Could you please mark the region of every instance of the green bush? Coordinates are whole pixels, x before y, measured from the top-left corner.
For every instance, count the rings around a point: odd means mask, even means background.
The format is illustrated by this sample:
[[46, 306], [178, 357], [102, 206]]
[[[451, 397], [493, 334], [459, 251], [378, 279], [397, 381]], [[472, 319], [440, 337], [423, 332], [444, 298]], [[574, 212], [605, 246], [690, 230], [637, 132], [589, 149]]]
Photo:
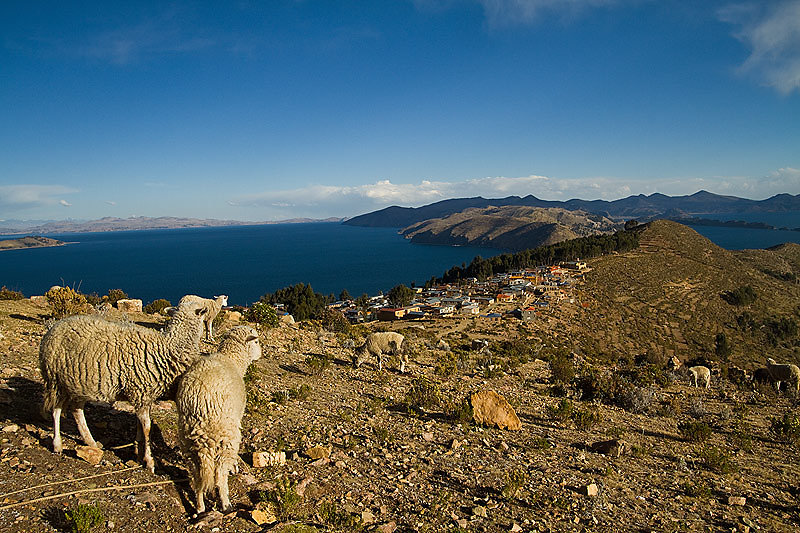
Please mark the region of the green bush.
[[24, 298], [22, 292], [11, 290], [5, 286], [0, 287], [0, 300], [20, 300]]
[[418, 377], [412, 383], [406, 395], [406, 401], [409, 406], [421, 409], [430, 409], [438, 407], [442, 402], [439, 384], [424, 377]]
[[573, 406], [571, 401], [566, 398], [562, 398], [556, 407], [550, 407], [548, 410], [551, 418], [561, 421], [565, 421], [571, 418], [573, 411]]
[[96, 504], [81, 504], [79, 503], [64, 511], [65, 519], [72, 533], [89, 533], [93, 528], [102, 523], [105, 519], [103, 512]]
[[276, 516], [281, 520], [285, 520], [293, 518], [296, 509], [302, 501], [302, 497], [296, 493], [296, 484], [285, 478], [281, 478], [275, 481], [275, 488], [267, 491], [261, 491], [259, 494], [261, 500], [271, 503], [275, 511]]
[[110, 289], [107, 295], [102, 298], [105, 301], [112, 305], [116, 305], [117, 302], [122, 299], [128, 299], [129, 297], [127, 293], [120, 289]]
[[163, 312], [163, 310], [171, 306], [170, 300], [162, 299], [157, 299], [144, 306], [143, 311], [144, 313], [153, 314], [159, 314]]
[[572, 414], [572, 419], [576, 426], [579, 430], [586, 431], [590, 429], [602, 420], [600, 413], [596, 410], [575, 410]]
[[260, 301], [253, 304], [244, 312], [243, 317], [247, 321], [266, 327], [275, 327], [278, 325], [279, 321], [277, 313], [273, 307], [270, 304]]
[[308, 367], [312, 375], [317, 376], [323, 374], [326, 369], [330, 367], [331, 361], [330, 357], [323, 354], [312, 353], [306, 357], [305, 362]]
[[678, 429], [684, 439], [690, 442], [703, 442], [711, 436], [712, 430], [706, 423], [698, 421], [687, 421], [678, 425]]
[[773, 417], [769, 417], [770, 425], [770, 432], [776, 436], [781, 441], [793, 444], [800, 444], [800, 419], [795, 413], [787, 412], [781, 418]]
[[752, 286], [747, 285], [738, 287], [732, 290], [723, 292], [721, 296], [725, 301], [732, 305], [741, 306], [749, 305], [755, 302], [758, 296]]
[[731, 457], [724, 451], [718, 448], [709, 446], [702, 448], [700, 455], [704, 465], [710, 470], [716, 473], [726, 475], [737, 471], [738, 467], [733, 461]]
[[575, 375], [575, 368], [573, 362], [566, 354], [558, 353], [552, 357], [549, 363], [553, 379], [555, 383], [565, 385], [570, 383], [573, 379]]
[[52, 287], [45, 295], [52, 310], [52, 316], [57, 319], [65, 318], [65, 317], [85, 312], [87, 311], [88, 304], [84, 295], [69, 287]]
[[351, 331], [352, 327], [350, 323], [343, 313], [335, 309], [326, 308], [320, 312], [319, 319], [321, 327], [328, 331], [339, 333], [347, 334]]

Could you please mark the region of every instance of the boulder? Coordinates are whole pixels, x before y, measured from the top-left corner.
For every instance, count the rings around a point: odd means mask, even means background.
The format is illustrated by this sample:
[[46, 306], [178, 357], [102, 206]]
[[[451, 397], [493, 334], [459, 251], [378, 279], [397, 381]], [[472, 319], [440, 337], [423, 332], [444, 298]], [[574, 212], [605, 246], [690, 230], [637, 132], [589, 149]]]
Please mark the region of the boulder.
[[522, 429], [520, 420], [511, 406], [503, 397], [494, 391], [490, 390], [476, 392], [470, 398], [471, 405], [473, 409], [473, 418], [476, 423], [490, 426], [495, 425], [501, 429], [518, 430]]
[[99, 464], [102, 459], [103, 455], [103, 450], [100, 448], [88, 446], [76, 446], [76, 455], [90, 464], [95, 465]]
[[593, 452], [616, 458], [624, 454], [626, 445], [625, 441], [618, 439], [610, 439], [612, 440], [601, 441], [591, 444], [590, 448]]
[[121, 299], [116, 302], [117, 309], [123, 312], [142, 312], [142, 300], [138, 299]]
[[285, 464], [286, 460], [285, 452], [282, 451], [278, 452], [273, 452], [262, 451], [258, 452], [253, 452], [252, 457], [252, 463], [254, 468], [262, 468], [268, 466], [276, 466]]

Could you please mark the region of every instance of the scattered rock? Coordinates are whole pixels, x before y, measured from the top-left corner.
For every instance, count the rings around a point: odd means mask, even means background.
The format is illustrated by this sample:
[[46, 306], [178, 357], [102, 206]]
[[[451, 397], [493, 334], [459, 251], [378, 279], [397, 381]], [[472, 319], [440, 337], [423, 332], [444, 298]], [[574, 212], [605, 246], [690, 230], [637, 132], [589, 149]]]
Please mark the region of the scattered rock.
[[477, 517], [486, 518], [488, 517], [488, 515], [486, 507], [480, 505], [476, 506], [472, 509], [472, 515]]
[[728, 499], [728, 505], [744, 506], [746, 503], [746, 499], [745, 497], [737, 496], [729, 496]]
[[90, 464], [95, 465], [99, 464], [103, 457], [103, 451], [101, 448], [88, 446], [76, 446], [76, 452], [77, 456]]
[[397, 528], [396, 522], [392, 521], [387, 523], [379, 525], [376, 527], [375, 531], [379, 533], [393, 533]]
[[251, 518], [256, 524], [260, 526], [277, 522], [277, 518], [270, 505], [259, 505], [258, 507], [249, 512]]
[[10, 424], [2, 428], [2, 431], [6, 433], [14, 433], [18, 431], [20, 427], [16, 424]]
[[583, 492], [586, 496], [592, 497], [596, 497], [598, 495], [599, 489], [598, 491], [598, 486], [596, 484], [592, 483], [584, 487]]
[[450, 448], [451, 450], [455, 450], [462, 446], [462, 442], [457, 439], [453, 439], [453, 440], [451, 443]]
[[490, 426], [495, 425], [502, 429], [517, 430], [521, 430], [521, 423], [514, 410], [508, 402], [500, 395], [494, 391], [490, 390], [478, 392], [472, 395], [470, 399], [473, 410], [473, 417], [476, 423]]
[[522, 527], [517, 524], [518, 523], [513, 523], [513, 524], [510, 529], [511, 532], [514, 533], [518, 533], [523, 531]]
[[206, 513], [199, 517], [197, 521], [193, 524], [197, 528], [208, 527], [212, 528], [221, 526], [224, 515], [220, 511], [213, 510]]
[[430, 442], [434, 440], [434, 434], [431, 432], [423, 432], [422, 435], [423, 440]]
[[367, 510], [365, 510], [361, 512], [361, 520], [363, 524], [367, 525], [372, 524], [375, 520], [374, 514]]

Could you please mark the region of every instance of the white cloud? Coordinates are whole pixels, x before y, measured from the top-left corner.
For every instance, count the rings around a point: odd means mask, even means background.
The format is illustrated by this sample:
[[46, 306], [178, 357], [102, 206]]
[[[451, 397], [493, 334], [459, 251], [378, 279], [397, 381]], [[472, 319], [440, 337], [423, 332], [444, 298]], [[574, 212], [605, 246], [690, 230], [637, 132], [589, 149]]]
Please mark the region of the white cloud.
[[780, 2], [739, 4], [729, 6], [719, 11], [720, 19], [740, 27], [735, 36], [749, 47], [751, 51], [749, 56], [739, 68], [741, 73], [756, 76], [764, 84], [772, 87], [784, 94], [788, 94], [795, 90], [800, 90], [800, 0], [785, 0]]
[[[493, 28], [519, 25], [530, 24], [548, 15], [555, 15], [561, 17], [573, 17], [588, 9], [603, 7], [610, 7], [628, 0], [471, 0], [482, 6], [488, 25]], [[463, 1], [453, 0], [413, 0], [417, 8], [435, 12], [446, 10]]]
[[800, 170], [786, 167], [758, 178], [725, 176], [690, 178], [671, 178], [640, 180], [600, 177], [562, 179], [536, 175], [520, 177], [487, 177], [456, 181], [442, 181], [424, 180], [417, 183], [394, 183], [389, 180], [381, 180], [368, 184], [353, 186], [312, 185], [295, 189], [265, 192], [232, 198], [227, 204], [236, 207], [255, 208], [273, 218], [351, 216], [394, 205], [415, 207], [446, 199], [479, 196], [490, 198], [533, 195], [541, 199], [565, 201], [574, 198], [612, 200], [638, 194], [662, 193], [669, 195], [688, 195], [701, 190], [756, 199], [761, 199], [780, 193], [800, 194]]
[[24, 209], [57, 205], [65, 200], [58, 198], [64, 195], [78, 192], [77, 190], [69, 187], [58, 185], [46, 185], [20, 184], [18, 185], [8, 185], [0, 186], [0, 207], [11, 209]]
[[73, 205], [63, 199], [62, 198], [59, 202], [59, 204], [65, 207], [70, 207]]

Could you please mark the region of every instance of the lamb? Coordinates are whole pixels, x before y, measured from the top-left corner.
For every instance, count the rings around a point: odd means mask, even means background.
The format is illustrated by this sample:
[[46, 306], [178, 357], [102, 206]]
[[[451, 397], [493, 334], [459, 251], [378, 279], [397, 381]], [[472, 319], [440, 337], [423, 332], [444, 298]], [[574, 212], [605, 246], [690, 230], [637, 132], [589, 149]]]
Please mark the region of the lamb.
[[217, 489], [223, 510], [228, 510], [230, 506], [227, 480], [229, 473], [238, 471], [238, 453], [241, 440], [241, 422], [246, 402], [246, 393], [243, 377], [250, 363], [261, 357], [258, 334], [252, 327], [238, 326], [229, 331], [220, 344], [218, 352], [198, 359], [180, 379], [175, 400], [177, 405], [179, 442], [184, 455], [190, 463], [191, 485], [195, 493], [197, 513], [205, 512], [204, 495]]
[[383, 354], [390, 354], [399, 355], [400, 359], [400, 372], [405, 373], [405, 366], [408, 362], [408, 355], [402, 350], [402, 346], [404, 339], [404, 335], [394, 332], [375, 332], [368, 335], [363, 345], [356, 349], [353, 356], [353, 361], [354, 367], [358, 368], [361, 364], [367, 360], [370, 355], [377, 357], [378, 361], [378, 369], [382, 371], [382, 364]]
[[169, 309], [172, 316], [163, 333], [127, 322], [113, 322], [97, 316], [77, 315], [56, 321], [43, 337], [40, 347], [39, 362], [44, 384], [43, 414], [51, 413], [53, 420], [53, 451], [61, 454], [63, 447], [60, 431], [60, 420], [62, 409], [67, 408], [73, 413], [81, 437], [87, 446], [102, 447], [94, 439], [86, 423], [83, 408], [86, 401], [113, 401], [126, 398], [133, 406], [139, 421], [136, 443], [140, 458], [150, 471], [154, 473], [154, 463], [150, 448], [150, 411], [152, 403], [200, 356], [199, 346], [203, 328], [203, 316], [208, 312], [205, 304], [194, 297], [183, 297], [177, 307]]
[[710, 388], [710, 384], [711, 372], [707, 367], [703, 366], [695, 366], [688, 368], [690, 383], [697, 387], [698, 385], [698, 381], [700, 380], [704, 381], [706, 389]]
[[777, 364], [775, 360], [771, 358], [768, 358], [766, 368], [770, 376], [776, 383], [776, 389], [779, 389], [781, 382], [785, 382], [790, 385], [794, 386], [796, 394], [800, 392], [800, 369], [797, 365], [791, 364]]
[[216, 317], [222, 308], [223, 307], [227, 306], [228, 299], [228, 295], [222, 295], [218, 296], [214, 296], [214, 299], [209, 299], [192, 296], [207, 303], [206, 304], [208, 311], [204, 319], [204, 323], [205, 339], [211, 342], [214, 341], [212, 329], [213, 322]]

